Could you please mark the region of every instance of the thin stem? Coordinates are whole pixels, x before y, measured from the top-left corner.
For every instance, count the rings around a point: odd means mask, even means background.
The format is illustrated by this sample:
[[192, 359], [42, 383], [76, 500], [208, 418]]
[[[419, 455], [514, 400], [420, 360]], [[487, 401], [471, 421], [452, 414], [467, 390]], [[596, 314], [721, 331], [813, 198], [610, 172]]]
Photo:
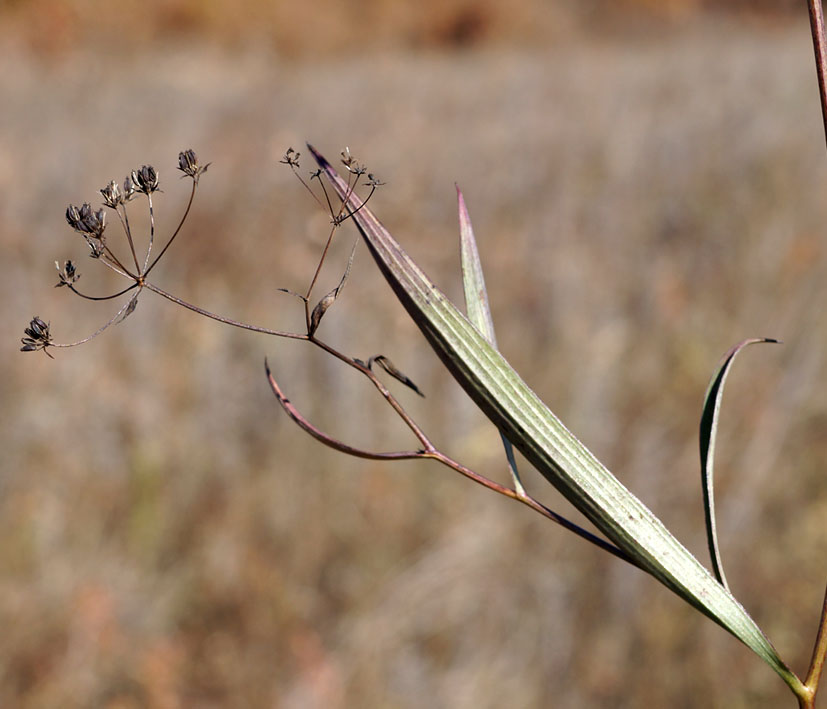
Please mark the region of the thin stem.
[[101, 242], [102, 248], [102, 255], [106, 258], [102, 258], [103, 261], [119, 274], [137, 281], [137, 276], [132, 274], [121, 262], [108, 246], [105, 243]]
[[349, 215], [352, 213], [348, 205], [350, 198], [355, 192], [361, 173], [355, 173], [348, 170], [348, 178], [346, 191], [338, 212], [335, 218], [338, 224], [342, 222], [342, 214], [347, 210]]
[[825, 140], [827, 140], [827, 86], [825, 82], [825, 74], [827, 74], [827, 41], [825, 41], [825, 32], [822, 0], [808, 0], [809, 17], [811, 28], [820, 97], [822, 117], [825, 130]]
[[356, 457], [375, 460], [401, 460], [428, 457], [424, 451], [410, 451], [379, 453], [353, 447], [328, 435], [315, 426], [299, 412], [282, 391], [271, 372], [267, 360], [265, 360], [265, 367], [269, 383], [277, 399], [291, 419], [301, 428], [313, 437], [334, 450]]
[[328, 194], [326, 190], [324, 182], [320, 179], [320, 173], [314, 173], [314, 175], [318, 180], [320, 185], [328, 207], [329, 213], [334, 220], [335, 220], [336, 211], [334, 210]]
[[337, 227], [339, 225], [335, 224], [332, 228], [321, 256], [304, 299], [309, 299], [319, 275], [327, 254]]
[[85, 299], [92, 301], [102, 301], [114, 299], [122, 295], [139, 286], [137, 281], [126, 288], [114, 294], [107, 296], [97, 297], [89, 296], [77, 290], [73, 284], [68, 284], [68, 288], [77, 295]]
[[322, 209], [324, 209], [324, 205], [319, 198], [313, 191], [309, 184], [304, 180], [295, 166], [291, 164], [291, 168], [294, 174], [307, 191], [310, 193], [313, 198]]
[[155, 229], [154, 214], [152, 199], [151, 193], [147, 192], [150, 220], [150, 236], [144, 263], [144, 274], [146, 274], [153, 245]]
[[438, 461], [466, 477], [497, 493], [520, 502], [536, 512], [602, 549], [635, 566], [641, 568], [636, 561], [619, 548], [582, 528], [556, 513], [530, 496], [519, 492], [488, 479], [469, 469], [438, 451], [429, 451], [425, 456]]
[[162, 257], [170, 246], [180, 231], [189, 213], [194, 200], [197, 187], [197, 183], [194, 179], [193, 181], [191, 193], [184, 213], [175, 230], [163, 248], [144, 272], [143, 275], [147, 276]]
[[371, 369], [338, 351], [322, 341], [311, 336], [307, 339], [318, 347], [357, 370], [369, 379], [386, 401], [413, 433], [425, 450], [436, 451], [435, 447], [421, 428], [411, 417], [398, 401]]
[[802, 707], [814, 706], [816, 693], [817, 693], [820, 680], [827, 656], [827, 590], [825, 590], [825, 595], [818, 632], [810, 665], [805, 682], [805, 686], [811, 693], [811, 705], [801, 704]]
[[[138, 261], [135, 249], [126, 207], [126, 203], [123, 204], [123, 215], [122, 222], [130, 247], [135, 262], [136, 270], [139, 274], [141, 270]], [[119, 216], [120, 218], [120, 211]]]
[[[347, 207], [347, 199], [343, 204], [343, 208], [340, 212], [339, 217], [339, 224], [346, 219], [351, 218], [364, 207], [372, 196], [376, 189], [376, 185], [372, 183], [370, 192], [367, 196], [355, 210], [350, 211], [349, 207]], [[346, 217], [341, 217], [341, 213], [343, 212], [346, 207], [348, 211]]]
[[138, 262], [137, 255], [134, 246], [134, 244], [126, 215], [126, 207], [123, 203], [123, 215], [118, 207], [114, 208], [116, 213], [127, 238], [127, 239], [133, 259], [137, 273], [140, 274], [140, 266]]
[[[827, 41], [825, 37], [824, 17], [822, 0], [808, 0], [808, 6], [821, 107], [822, 119], [825, 131], [825, 137], [827, 141], [827, 82], [825, 78], [827, 74]], [[827, 655], [827, 591], [826, 589], [819, 627], [808, 673], [801, 692], [796, 692], [801, 709], [813, 709], [815, 705], [815, 699]]]
[[59, 343], [50, 343], [48, 347], [65, 348], [74, 347], [86, 343], [99, 335], [118, 320], [134, 302], [140, 293], [140, 289], [135, 295], [126, 302], [110, 320], [89, 336], [79, 341], [72, 343], [67, 343], [63, 344]]
[[[333, 220], [333, 227], [328, 238], [322, 254], [306, 294], [305, 298], [309, 299], [315, 285], [328, 252], [336, 229], [344, 220], [351, 217], [364, 206], [376, 190], [376, 185], [371, 183], [371, 191], [356, 210], [351, 211], [347, 205], [348, 200], [358, 185], [359, 176], [363, 173], [357, 172], [349, 173], [347, 192], [345, 198], [340, 206], [338, 211], [334, 211], [333, 207], [323, 181], [319, 180]], [[342, 216], [346, 209], [347, 212], [346, 216]]]
[[245, 323], [229, 318], [223, 317], [187, 302], [171, 294], [148, 282], [143, 282], [143, 286], [149, 290], [179, 305], [199, 314], [222, 323], [243, 329], [264, 334], [294, 339], [305, 340], [309, 339], [307, 335], [285, 331], [274, 330]]
[[99, 260], [112, 270], [122, 276], [130, 279], [137, 280], [136, 276], [132, 275], [129, 271], [122, 266], [117, 258], [111, 252], [108, 247], [104, 247], [104, 254]]

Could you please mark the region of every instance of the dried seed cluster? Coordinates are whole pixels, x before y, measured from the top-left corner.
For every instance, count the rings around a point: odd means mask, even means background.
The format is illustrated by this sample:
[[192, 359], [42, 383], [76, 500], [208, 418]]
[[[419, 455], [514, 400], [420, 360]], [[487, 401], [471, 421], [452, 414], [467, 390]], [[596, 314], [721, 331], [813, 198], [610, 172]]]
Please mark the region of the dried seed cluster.
[[[90, 250], [90, 255], [130, 281], [131, 285], [125, 289], [105, 297], [90, 297], [78, 291], [75, 285], [80, 276], [73, 261], [55, 262], [59, 280], [55, 287], [65, 287], [81, 297], [93, 300], [106, 300], [118, 297], [132, 290], [137, 290], [111, 321], [90, 337], [70, 345], [57, 344], [52, 341], [48, 324], [36, 316], [25, 330], [21, 351], [47, 350], [45, 348], [72, 346], [87, 341], [114, 322], [120, 321], [134, 310], [138, 295], [147, 284], [146, 277], [168, 248], [181, 229], [191, 206], [199, 178], [209, 165], [201, 165], [195, 152], [189, 148], [178, 155], [178, 169], [193, 181], [190, 199], [181, 221], [159, 253], [151, 260], [155, 229], [152, 195], [160, 190], [159, 172], [152, 165], [144, 165], [130, 172], [121, 183], [113, 180], [100, 190], [103, 205], [96, 209], [86, 201], [79, 207], [70, 203], [65, 212], [65, 218], [70, 227], [82, 236]], [[150, 232], [143, 260], [138, 258], [134, 239], [127, 215], [127, 204], [143, 193], [147, 198], [150, 217]], [[107, 241], [107, 209], [114, 211], [123, 229], [132, 262], [120, 258], [111, 250]]]

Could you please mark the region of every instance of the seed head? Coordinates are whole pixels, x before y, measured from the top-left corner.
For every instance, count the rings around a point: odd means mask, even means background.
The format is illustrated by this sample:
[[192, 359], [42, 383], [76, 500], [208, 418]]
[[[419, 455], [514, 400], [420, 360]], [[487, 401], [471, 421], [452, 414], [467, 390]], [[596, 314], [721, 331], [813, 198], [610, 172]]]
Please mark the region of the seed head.
[[74, 264], [71, 260], [67, 260], [62, 269], [57, 261], [55, 263], [59, 276], [59, 282], [55, 287], [67, 286], [75, 283], [79, 279], [80, 274], [76, 272], [76, 268]]
[[105, 251], [105, 243], [102, 239], [98, 239], [86, 236], [86, 242], [90, 249], [90, 257], [96, 259], [101, 258]]
[[159, 179], [158, 174], [154, 167], [145, 165], [138, 170], [133, 170], [131, 174], [131, 180], [136, 190], [145, 194], [149, 195], [158, 190], [159, 186]]
[[289, 147], [280, 162], [288, 165], [294, 168], [299, 168], [299, 162], [300, 152], [295, 151], [292, 147]]
[[191, 178], [197, 183], [201, 174], [206, 171], [210, 164], [200, 166], [197, 155], [191, 148], [187, 150], [179, 153], [178, 164], [178, 169]]
[[100, 190], [103, 197], [103, 201], [105, 206], [115, 209], [124, 202], [124, 194], [117, 182], [111, 181], [108, 185]]
[[24, 331], [25, 336], [21, 340], [22, 346], [21, 351], [26, 352], [31, 351], [44, 350], [53, 343], [50, 333], [50, 326], [40, 318], [36, 316], [30, 322], [29, 326]]
[[74, 205], [69, 205], [66, 211], [66, 218], [68, 223], [72, 228], [85, 236], [100, 239], [102, 238], [105, 227], [105, 212], [101, 209], [94, 212], [88, 203], [84, 203], [79, 209]]
[[367, 170], [364, 165], [360, 164], [355, 157], [352, 156], [348, 147], [346, 147], [344, 151], [341, 152], [341, 161], [347, 170], [349, 172], [358, 176], [365, 174]]
[[122, 201], [125, 203], [130, 201], [135, 198], [136, 193], [136, 189], [135, 185], [130, 174], [125, 179], [123, 185], [123, 196]]

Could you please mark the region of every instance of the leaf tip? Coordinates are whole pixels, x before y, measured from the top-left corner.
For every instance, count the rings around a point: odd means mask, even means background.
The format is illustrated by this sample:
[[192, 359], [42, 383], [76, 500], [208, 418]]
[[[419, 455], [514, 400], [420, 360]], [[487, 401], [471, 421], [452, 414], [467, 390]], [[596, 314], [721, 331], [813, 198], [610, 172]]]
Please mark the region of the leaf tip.
[[319, 166], [323, 168], [330, 168], [331, 166], [321, 153], [317, 151], [313, 145], [308, 142], [307, 141], [306, 145], [309, 151], [313, 156]]

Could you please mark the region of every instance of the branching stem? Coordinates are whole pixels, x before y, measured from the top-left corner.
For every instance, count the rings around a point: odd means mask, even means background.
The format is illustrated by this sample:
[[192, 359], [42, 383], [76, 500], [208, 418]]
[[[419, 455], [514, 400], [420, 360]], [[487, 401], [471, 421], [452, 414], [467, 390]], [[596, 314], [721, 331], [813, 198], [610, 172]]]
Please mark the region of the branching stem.
[[554, 512], [524, 492], [511, 489], [481, 475], [454, 460], [436, 448], [421, 428], [375, 374], [362, 363], [347, 356], [317, 338], [310, 336], [305, 339], [360, 372], [370, 380], [386, 401], [414, 434], [422, 446], [422, 450], [381, 453], [353, 447], [325, 433], [303, 416], [284, 394], [266, 362], [265, 366], [271, 387], [279, 402], [293, 421], [313, 437], [334, 450], [365, 459], [382, 460], [427, 459], [435, 460], [473, 481], [492, 491], [520, 502], [541, 515], [573, 532], [587, 541], [623, 560], [637, 566], [636, 562], [623, 551], [605, 540], [589, 532]]

